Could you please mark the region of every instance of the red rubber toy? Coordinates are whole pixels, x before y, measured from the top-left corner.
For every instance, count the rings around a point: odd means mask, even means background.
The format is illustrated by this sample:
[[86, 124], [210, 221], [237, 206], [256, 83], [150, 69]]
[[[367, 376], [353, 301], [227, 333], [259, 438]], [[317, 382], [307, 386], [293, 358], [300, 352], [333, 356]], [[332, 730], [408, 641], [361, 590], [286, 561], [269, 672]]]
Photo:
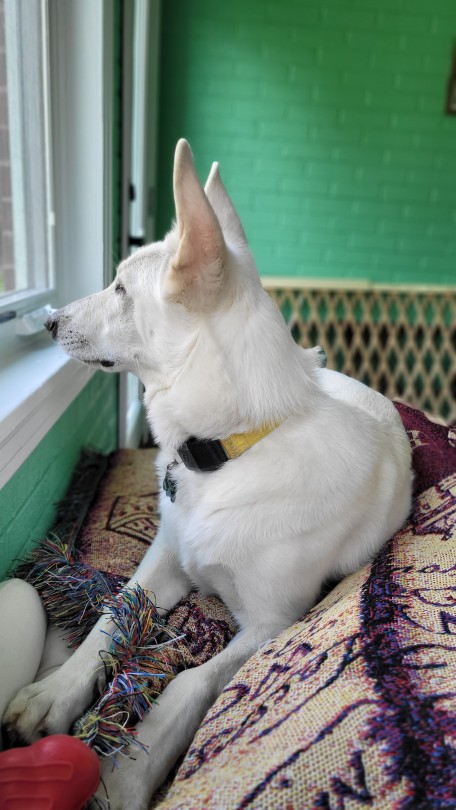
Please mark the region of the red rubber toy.
[[53, 735], [40, 740], [30, 746], [11, 749], [0, 753], [0, 810], [80, 810], [97, 789], [100, 779], [100, 764], [96, 754], [78, 739], [67, 735]]

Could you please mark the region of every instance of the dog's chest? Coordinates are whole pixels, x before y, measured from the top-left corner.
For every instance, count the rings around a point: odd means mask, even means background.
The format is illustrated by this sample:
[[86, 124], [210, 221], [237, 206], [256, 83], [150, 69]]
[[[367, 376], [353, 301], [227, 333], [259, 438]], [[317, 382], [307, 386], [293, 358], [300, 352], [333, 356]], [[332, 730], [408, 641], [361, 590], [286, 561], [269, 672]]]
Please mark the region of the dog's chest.
[[228, 556], [220, 547], [214, 548], [217, 544], [217, 537], [211, 544], [210, 535], [211, 530], [210, 523], [204, 530], [206, 541], [201, 543], [201, 530], [191, 522], [183, 526], [178, 538], [178, 554], [181, 565], [189, 578], [202, 593], [209, 594], [216, 594], [234, 611], [238, 605], [238, 598], [235, 585], [235, 572], [230, 565]]
[[162, 515], [166, 514], [166, 522], [171, 530], [169, 539], [184, 571], [197, 588], [207, 594], [217, 594], [234, 613], [238, 610], [239, 600], [235, 583], [235, 568], [233, 564], [231, 543], [229, 538], [220, 528], [220, 510], [210, 503], [211, 478], [179, 469], [174, 476], [172, 490], [175, 499], [163, 496], [162, 503]]
[[215, 594], [221, 599], [234, 615], [238, 615], [242, 605], [236, 585], [236, 573], [227, 561], [217, 560], [210, 549], [193, 542], [192, 533], [188, 531], [181, 533], [179, 545], [179, 558], [183, 569], [192, 582], [204, 595]]

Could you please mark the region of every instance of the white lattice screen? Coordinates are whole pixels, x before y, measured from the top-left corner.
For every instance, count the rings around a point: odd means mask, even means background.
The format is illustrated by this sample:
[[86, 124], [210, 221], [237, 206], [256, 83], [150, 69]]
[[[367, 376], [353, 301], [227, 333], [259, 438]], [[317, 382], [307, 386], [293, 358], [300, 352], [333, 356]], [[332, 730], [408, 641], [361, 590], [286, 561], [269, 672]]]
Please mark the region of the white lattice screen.
[[305, 346], [322, 345], [328, 356], [327, 365], [362, 381], [391, 398], [400, 398], [447, 420], [456, 420], [456, 291], [440, 288], [419, 289], [394, 287], [384, 288], [332, 288], [321, 286], [307, 286], [298, 282], [264, 279], [264, 286], [276, 301], [290, 327], [296, 341]]

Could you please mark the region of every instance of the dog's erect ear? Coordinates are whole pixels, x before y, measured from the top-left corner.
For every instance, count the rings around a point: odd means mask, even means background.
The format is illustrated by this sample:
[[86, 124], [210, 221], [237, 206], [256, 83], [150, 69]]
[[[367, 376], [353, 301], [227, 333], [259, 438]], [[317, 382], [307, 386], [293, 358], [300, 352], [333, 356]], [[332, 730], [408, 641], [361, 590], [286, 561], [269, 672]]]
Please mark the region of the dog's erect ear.
[[219, 170], [219, 163], [213, 162], [204, 190], [219, 221], [225, 236], [236, 244], [241, 245], [246, 243], [246, 236], [242, 225], [238, 215], [222, 181]]
[[175, 153], [173, 183], [179, 244], [177, 253], [170, 265], [165, 282], [165, 290], [166, 294], [191, 309], [209, 309], [218, 297], [223, 286], [226, 249], [221, 227], [198, 178], [190, 148], [186, 140], [180, 139], [177, 145]]

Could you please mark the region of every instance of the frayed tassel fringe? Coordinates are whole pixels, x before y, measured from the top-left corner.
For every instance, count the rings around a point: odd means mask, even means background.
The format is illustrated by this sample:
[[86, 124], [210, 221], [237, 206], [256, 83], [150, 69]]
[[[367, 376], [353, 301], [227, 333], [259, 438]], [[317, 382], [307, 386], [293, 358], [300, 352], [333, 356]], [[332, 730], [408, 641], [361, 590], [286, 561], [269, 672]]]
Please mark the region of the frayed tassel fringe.
[[102, 696], [88, 712], [76, 722], [72, 733], [101, 755], [114, 757], [131, 745], [144, 748], [137, 736], [136, 723], [144, 718], [166, 685], [185, 664], [184, 654], [178, 646], [184, 637], [171, 630], [159, 615], [154, 602], [138, 584], [132, 589], [124, 588], [122, 580], [104, 575], [96, 569], [81, 562], [57, 536], [45, 540], [33, 554], [32, 560], [23, 566], [23, 575], [38, 591], [51, 620], [64, 634], [69, 646], [75, 648], [80, 645], [102, 613], [110, 613], [115, 626], [108, 651], [102, 653], [106, 671], [111, 674], [111, 680]]
[[46, 610], [52, 622], [63, 632], [68, 644], [72, 648], [79, 646], [90, 631], [105, 608], [106, 601], [115, 593], [121, 589], [124, 580], [106, 576], [96, 569], [79, 561], [66, 544], [55, 535], [43, 541], [39, 548], [33, 552], [31, 561], [22, 565], [17, 574], [32, 584], [39, 593]]
[[179, 650], [178, 643], [184, 637], [173, 634], [158, 614], [154, 603], [138, 584], [134, 589], [125, 589], [118, 595], [110, 599], [106, 606], [112, 615], [116, 629], [111, 636], [110, 650], [103, 659], [112, 672], [113, 677], [106, 691], [97, 702], [75, 725], [73, 733], [96, 751], [99, 755], [114, 757], [132, 744], [147, 750], [137, 737], [136, 723], [145, 717], [164, 688], [183, 665], [183, 657]]

